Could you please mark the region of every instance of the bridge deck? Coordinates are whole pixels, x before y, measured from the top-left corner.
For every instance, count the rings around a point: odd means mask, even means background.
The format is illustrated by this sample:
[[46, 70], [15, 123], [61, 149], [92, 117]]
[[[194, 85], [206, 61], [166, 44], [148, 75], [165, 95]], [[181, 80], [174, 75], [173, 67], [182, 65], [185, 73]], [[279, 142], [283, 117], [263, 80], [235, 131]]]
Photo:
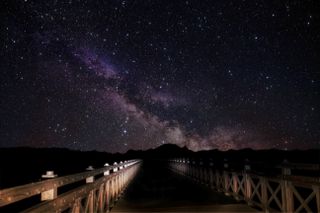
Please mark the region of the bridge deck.
[[251, 208], [245, 204], [236, 201], [220, 193], [215, 192], [205, 187], [191, 181], [168, 170], [165, 165], [154, 162], [145, 162], [137, 176], [125, 192], [122, 198], [117, 203], [111, 212], [193, 212], [257, 212], [257, 210]]

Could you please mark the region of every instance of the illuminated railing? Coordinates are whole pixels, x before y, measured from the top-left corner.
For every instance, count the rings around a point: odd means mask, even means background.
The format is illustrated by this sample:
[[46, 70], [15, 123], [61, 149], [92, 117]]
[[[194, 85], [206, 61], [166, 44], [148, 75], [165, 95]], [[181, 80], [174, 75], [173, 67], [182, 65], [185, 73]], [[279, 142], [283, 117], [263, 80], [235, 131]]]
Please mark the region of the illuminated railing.
[[[197, 162], [186, 159], [174, 159], [169, 162], [170, 168], [174, 171], [182, 175], [189, 177], [194, 180], [218, 191], [223, 192], [227, 195], [232, 196], [238, 200], [244, 200], [249, 204], [260, 208], [266, 212], [320, 212], [320, 165], [295, 164], [285, 163], [278, 167], [283, 172], [279, 175], [268, 176], [254, 173], [251, 169], [249, 164], [246, 164], [242, 172], [233, 171], [229, 167], [228, 163], [224, 164], [223, 168], [218, 169], [212, 162], [206, 165], [202, 162]], [[317, 175], [311, 176], [292, 175], [290, 171], [295, 170], [305, 170]]]
[[[49, 171], [41, 177], [49, 179], [42, 181], [28, 184], [11, 188], [0, 190], [0, 208], [17, 202], [40, 194], [42, 202], [23, 211], [26, 212], [71, 212], [75, 213], [90, 212], [108, 212], [120, 195], [121, 192], [132, 179], [138, 171], [141, 161], [139, 160], [129, 160], [131, 161], [120, 162], [119, 164], [115, 163], [111, 167], [107, 164], [102, 168], [94, 170], [92, 167], [89, 167], [86, 172], [60, 177], [56, 177], [52, 171]], [[58, 195], [58, 188], [71, 184], [80, 182], [85, 180], [85, 184]], [[96, 179], [99, 175], [100, 177]]]

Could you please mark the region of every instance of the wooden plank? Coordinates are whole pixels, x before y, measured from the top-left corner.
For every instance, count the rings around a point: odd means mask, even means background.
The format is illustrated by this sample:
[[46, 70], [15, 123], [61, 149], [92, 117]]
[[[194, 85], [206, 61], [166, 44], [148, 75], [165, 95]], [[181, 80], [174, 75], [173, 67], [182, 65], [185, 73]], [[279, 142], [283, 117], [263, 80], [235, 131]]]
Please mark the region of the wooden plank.
[[168, 212], [172, 213], [177, 212], [189, 213], [200, 212], [260, 212], [257, 210], [252, 208], [247, 205], [243, 204], [231, 204], [221, 205], [217, 204], [209, 205], [194, 205], [186, 203], [185, 205], [175, 206], [161, 206], [154, 208], [152, 208], [130, 207], [123, 205], [120, 200], [120, 202], [113, 208], [112, 208], [111, 212], [123, 213], [138, 212]]

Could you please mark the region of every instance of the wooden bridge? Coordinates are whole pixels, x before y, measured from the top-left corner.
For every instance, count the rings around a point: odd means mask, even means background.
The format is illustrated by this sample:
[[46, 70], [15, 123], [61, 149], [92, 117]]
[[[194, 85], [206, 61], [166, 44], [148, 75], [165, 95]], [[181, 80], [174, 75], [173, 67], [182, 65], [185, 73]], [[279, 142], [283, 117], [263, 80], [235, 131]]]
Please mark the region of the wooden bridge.
[[[252, 169], [252, 164], [247, 163], [240, 168], [226, 162], [219, 164], [215, 162], [178, 158], [180, 159], [150, 161], [132, 160], [118, 163], [98, 169], [88, 168], [86, 172], [60, 177], [49, 171], [43, 177], [43, 181], [0, 190], [0, 212], [15, 210], [15, 206], [26, 207], [18, 211], [29, 212], [140, 212], [280, 212], [320, 212], [320, 190], [319, 165], [291, 164], [286, 162], [274, 169], [280, 171], [280, 173], [269, 172], [261, 175]], [[25, 204], [19, 204], [26, 200]]]

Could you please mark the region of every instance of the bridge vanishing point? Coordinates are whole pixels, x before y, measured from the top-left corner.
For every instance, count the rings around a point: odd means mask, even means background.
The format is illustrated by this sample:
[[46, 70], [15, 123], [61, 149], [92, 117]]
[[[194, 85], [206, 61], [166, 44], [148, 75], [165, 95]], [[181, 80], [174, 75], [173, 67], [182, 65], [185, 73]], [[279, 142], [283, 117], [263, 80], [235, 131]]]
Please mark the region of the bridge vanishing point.
[[314, 177], [295, 175], [293, 171], [319, 171], [319, 165], [303, 164], [291, 164], [286, 162], [275, 169], [279, 169], [282, 173], [270, 175], [257, 174], [252, 169], [248, 161], [241, 169], [234, 169], [226, 162], [220, 165], [214, 162], [197, 161], [182, 158], [178, 159], [151, 161], [131, 160], [104, 166], [98, 169], [88, 168], [85, 172], [59, 177], [51, 170], [42, 176], [42, 181], [0, 190], [0, 212], [16, 211], [29, 212], [70, 212], [74, 213], [91, 212], [198, 212], [320, 212], [320, 181], [319, 176]]

